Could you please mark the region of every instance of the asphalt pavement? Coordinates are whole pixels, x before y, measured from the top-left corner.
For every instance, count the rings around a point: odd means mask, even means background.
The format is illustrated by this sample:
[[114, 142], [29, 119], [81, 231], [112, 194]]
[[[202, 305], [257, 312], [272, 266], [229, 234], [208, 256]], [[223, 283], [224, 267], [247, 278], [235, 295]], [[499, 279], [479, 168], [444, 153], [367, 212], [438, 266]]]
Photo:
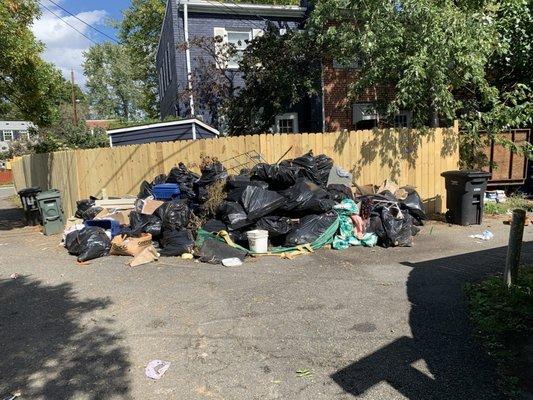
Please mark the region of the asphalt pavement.
[[[247, 260], [242, 266], [229, 268], [166, 257], [155, 263], [134, 268], [126, 267], [127, 257], [105, 257], [80, 266], [61, 245], [59, 236], [45, 237], [34, 227], [21, 227], [19, 211], [6, 199], [0, 199], [0, 399], [14, 390], [22, 390], [22, 399], [212, 399], [306, 399], [505, 399], [498, 389], [493, 364], [473, 339], [462, 288], [464, 284], [503, 270], [509, 228], [499, 219], [487, 219], [482, 226], [462, 227], [433, 222], [424, 227], [411, 248], [351, 248], [344, 251], [323, 250], [291, 260], [269, 257]], [[155, 381], [144, 376], [147, 363], [157, 358], [172, 363], [162, 379]], [[526, 227], [523, 255], [524, 261], [533, 262], [533, 227]], [[490, 228], [495, 238], [486, 242], [467, 237]]]

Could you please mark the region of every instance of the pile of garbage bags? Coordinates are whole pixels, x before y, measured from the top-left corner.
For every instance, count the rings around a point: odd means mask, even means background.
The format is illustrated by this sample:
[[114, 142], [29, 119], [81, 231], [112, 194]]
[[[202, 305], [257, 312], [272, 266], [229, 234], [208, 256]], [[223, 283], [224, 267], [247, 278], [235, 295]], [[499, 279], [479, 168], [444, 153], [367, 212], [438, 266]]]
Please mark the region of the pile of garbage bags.
[[[247, 233], [255, 229], [268, 232], [269, 252], [299, 251], [306, 246], [317, 248], [329, 244], [335, 249], [344, 249], [350, 246], [411, 246], [413, 237], [427, 218], [420, 197], [413, 187], [398, 188], [387, 186], [377, 193], [354, 195], [350, 186], [351, 178], [349, 173], [334, 165], [333, 160], [325, 155], [315, 156], [310, 152], [297, 158], [273, 164], [259, 163], [250, 170], [242, 170], [238, 175], [231, 175], [215, 157], [201, 164], [201, 175], [194, 174], [182, 163], [171, 169], [168, 175], [158, 175], [151, 182], [145, 181], [141, 184], [133, 209], [123, 210], [119, 233], [111, 232], [99, 227], [84, 227], [83, 221], [109, 217], [119, 212], [95, 206], [95, 198], [80, 200], [75, 216], [77, 220], [65, 232], [65, 245], [69, 252], [84, 261], [110, 254], [126, 254], [136, 257], [143, 253], [149, 261], [161, 256], [200, 257], [201, 261], [220, 263], [225, 254], [241, 259], [250, 252]], [[177, 184], [181, 196], [163, 201], [154, 199], [154, 186], [163, 183]], [[215, 210], [203, 206], [207, 201], [216, 203]]]

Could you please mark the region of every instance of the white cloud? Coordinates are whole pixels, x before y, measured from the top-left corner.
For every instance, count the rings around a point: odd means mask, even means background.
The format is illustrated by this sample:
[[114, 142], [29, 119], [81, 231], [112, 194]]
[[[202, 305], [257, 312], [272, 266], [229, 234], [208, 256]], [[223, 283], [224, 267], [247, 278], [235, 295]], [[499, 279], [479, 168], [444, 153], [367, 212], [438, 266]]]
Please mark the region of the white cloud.
[[[72, 16], [68, 15], [60, 9], [45, 1], [44, 5], [49, 8], [56, 14], [62, 18], [59, 18], [47, 10], [43, 8], [41, 18], [34, 21], [32, 30], [38, 40], [42, 41], [46, 47], [43, 55], [44, 59], [55, 64], [62, 72], [66, 79], [70, 79], [70, 70], [74, 70], [77, 83], [83, 87], [86, 82], [82, 67], [83, 59], [83, 52], [87, 50], [93, 43], [65, 23], [65, 21], [84, 34], [95, 41], [93, 30]], [[107, 15], [106, 10], [94, 10], [75, 14], [78, 18], [93, 26], [102, 23]]]

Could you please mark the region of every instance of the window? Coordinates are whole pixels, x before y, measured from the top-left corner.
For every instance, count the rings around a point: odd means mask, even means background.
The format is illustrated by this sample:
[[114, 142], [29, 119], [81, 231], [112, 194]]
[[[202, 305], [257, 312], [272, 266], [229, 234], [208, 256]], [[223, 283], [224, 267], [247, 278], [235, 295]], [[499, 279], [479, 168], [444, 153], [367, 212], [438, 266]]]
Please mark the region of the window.
[[229, 44], [234, 46], [235, 50], [236, 50], [235, 54], [231, 55], [228, 59], [227, 68], [238, 68], [239, 63], [242, 59], [244, 51], [247, 47], [250, 40], [251, 42], [251, 31], [227, 31], [228, 41]]
[[409, 111], [403, 110], [401, 110], [399, 114], [395, 115], [394, 120], [394, 127], [397, 128], [409, 128], [410, 126], [411, 118], [411, 114], [413, 114]]
[[160, 100], [163, 98], [164, 90], [163, 84], [164, 86], [163, 77], [163, 69], [161, 66], [159, 69], [158, 79], [159, 77], [159, 83], [158, 87], [159, 91], [159, 96]]
[[276, 116], [275, 121], [275, 133], [298, 133], [298, 113], [286, 113]]
[[171, 67], [170, 52], [170, 45], [167, 41], [166, 57], [166, 61], [168, 73], [167, 80], [167, 85], [169, 85], [172, 79]]
[[332, 65], [334, 69], [341, 69], [346, 70], [350, 69], [354, 70], [358, 70], [362, 69], [362, 62], [361, 58], [357, 57], [357, 58], [347, 65], [342, 63], [339, 61], [334, 59], [332, 62], [333, 65]]
[[13, 131], [11, 130], [4, 130], [3, 133], [3, 140], [6, 141], [12, 141], [13, 139]]
[[[259, 29], [223, 28], [214, 28], [215, 45], [215, 49], [217, 56], [217, 68], [226, 69], [224, 68], [236, 69], [239, 67], [239, 63], [242, 59], [244, 51], [248, 46], [251, 40], [263, 34], [263, 30]], [[235, 47], [236, 52], [230, 56], [227, 53], [229, 44]]]

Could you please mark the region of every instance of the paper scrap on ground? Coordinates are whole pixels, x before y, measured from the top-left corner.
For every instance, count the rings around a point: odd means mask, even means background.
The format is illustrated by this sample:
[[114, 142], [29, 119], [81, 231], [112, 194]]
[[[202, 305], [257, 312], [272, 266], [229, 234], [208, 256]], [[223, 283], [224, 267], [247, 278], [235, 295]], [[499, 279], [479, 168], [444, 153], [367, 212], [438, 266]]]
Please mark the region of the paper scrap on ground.
[[159, 256], [158, 252], [157, 251], [153, 245], [150, 245], [142, 250], [139, 254], [137, 254], [134, 258], [129, 264], [132, 267], [134, 267], [152, 262], [158, 260]]
[[150, 378], [155, 380], [159, 380], [165, 373], [168, 369], [170, 367], [171, 363], [167, 361], [157, 360], [153, 360], [148, 363], [148, 364], [145, 369], [145, 372], [146, 376]]
[[494, 236], [492, 232], [487, 230], [486, 230], [482, 232], [484, 233], [472, 235], [468, 236], [471, 238], [480, 239], [486, 241], [491, 240]]

